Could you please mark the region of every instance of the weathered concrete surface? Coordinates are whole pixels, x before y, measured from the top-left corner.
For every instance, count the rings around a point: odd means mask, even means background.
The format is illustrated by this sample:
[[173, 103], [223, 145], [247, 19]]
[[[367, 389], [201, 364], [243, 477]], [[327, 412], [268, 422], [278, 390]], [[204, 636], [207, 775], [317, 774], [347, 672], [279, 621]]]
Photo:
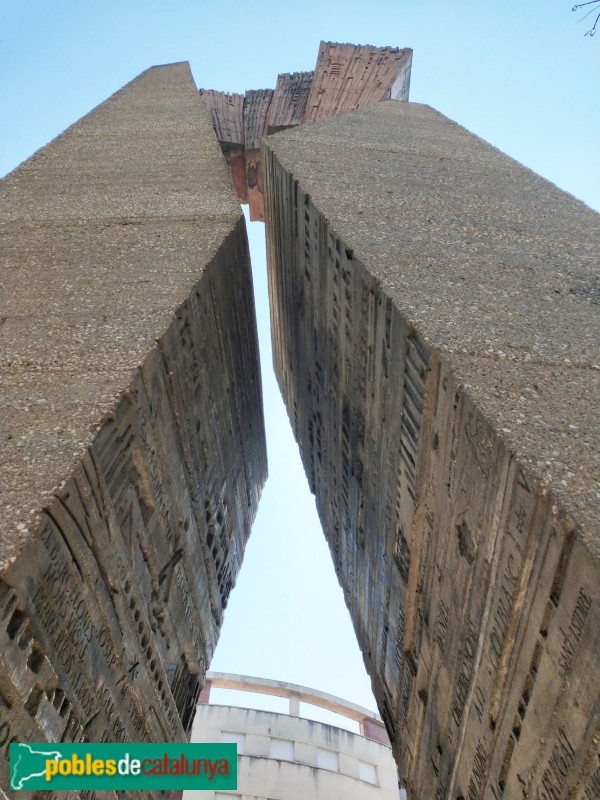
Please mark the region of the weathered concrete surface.
[[251, 90], [242, 95], [201, 89], [218, 140], [225, 156], [240, 203], [249, 204], [251, 221], [264, 221], [264, 206], [262, 168], [260, 153], [260, 140], [262, 136], [300, 125], [307, 120], [319, 120], [388, 99], [408, 101], [412, 56], [412, 49], [321, 42], [315, 71], [279, 74], [275, 90]]
[[402, 779], [414, 800], [517, 798], [596, 800], [600, 795], [600, 573], [600, 412], [599, 215], [427, 107], [389, 102], [279, 134], [263, 142], [270, 293], [276, 371], [381, 712], [391, 736]]
[[[272, 89], [264, 90], [250, 90], [245, 93], [243, 114], [244, 128], [245, 188], [251, 220], [264, 220], [264, 211], [262, 166], [260, 158], [260, 139], [266, 134], [267, 124], [267, 116], [271, 107], [274, 93]], [[243, 203], [243, 190], [241, 191], [236, 186], [236, 190]], [[236, 180], [232, 170], [232, 177]]]
[[412, 58], [412, 50], [408, 48], [377, 47], [321, 41], [314, 74], [303, 120], [308, 121], [321, 120], [351, 110], [364, 107], [388, 99], [408, 101]]
[[267, 119], [267, 130], [269, 134], [304, 123], [308, 98], [314, 75], [314, 71], [309, 72], [285, 73], [278, 75], [276, 86], [269, 109]]
[[246, 171], [244, 147], [244, 108], [245, 100], [244, 95], [203, 89], [199, 91], [205, 103], [207, 112], [229, 168], [234, 186], [241, 203], [248, 203], [248, 188], [246, 184]]
[[7, 789], [9, 741], [183, 740], [190, 725], [196, 698], [215, 645], [228, 595], [236, 577], [267, 470], [255, 319], [244, 223], [222, 156], [187, 63], [149, 69], [8, 176], [2, 186], [4, 309], [2, 327], [2, 487], [0, 557], [0, 787]]

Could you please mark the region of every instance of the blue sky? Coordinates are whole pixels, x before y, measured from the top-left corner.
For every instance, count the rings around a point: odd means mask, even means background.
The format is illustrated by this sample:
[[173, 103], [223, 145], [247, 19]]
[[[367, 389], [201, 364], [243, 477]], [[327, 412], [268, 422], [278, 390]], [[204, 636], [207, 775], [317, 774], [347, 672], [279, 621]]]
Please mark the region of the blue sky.
[[185, 0], [4, 0], [0, 2], [0, 78], [2, 86], [0, 175], [5, 173], [145, 68], [155, 64], [189, 59], [198, 85], [231, 91], [273, 86], [278, 72], [313, 68], [320, 39], [413, 47], [414, 63], [411, 100], [428, 103], [593, 206], [600, 207], [599, 169], [594, 159], [600, 131], [600, 34], [595, 40], [583, 35], [589, 22], [578, 22], [583, 12], [571, 12], [570, 0], [505, 0], [501, 2], [397, 0], [393, 2], [346, 2], [244, 3], [232, 0], [224, 4]]
[[[320, 39], [414, 48], [411, 100], [429, 104], [596, 209], [600, 209], [600, 174], [597, 151], [600, 140], [600, 33], [595, 40], [583, 35], [589, 25], [567, 0], [510, 0], [492, 3], [403, 0], [369, 3], [363, 2], [241, 3], [234, 0], [222, 4], [185, 0], [2, 0], [0, 7], [0, 174], [5, 174], [144, 69], [155, 64], [189, 60], [198, 86], [233, 91], [274, 86], [278, 72], [313, 69]], [[369, 685], [298, 458], [281, 401], [272, 376], [262, 226], [254, 223], [249, 230], [253, 255], [265, 393], [265, 409], [269, 446], [270, 475], [241, 574], [229, 605], [213, 668], [306, 684], [373, 708]]]

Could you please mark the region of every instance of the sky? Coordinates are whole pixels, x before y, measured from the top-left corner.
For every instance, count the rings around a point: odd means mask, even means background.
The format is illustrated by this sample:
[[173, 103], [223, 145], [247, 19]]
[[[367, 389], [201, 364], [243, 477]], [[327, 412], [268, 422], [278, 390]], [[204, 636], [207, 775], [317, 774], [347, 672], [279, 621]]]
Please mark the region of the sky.
[[[313, 69], [320, 40], [414, 48], [410, 101], [429, 104], [592, 207], [600, 211], [598, 148], [600, 141], [600, 34], [594, 39], [583, 35], [590, 25], [583, 11], [572, 12], [570, 0], [506, 0], [502, 2], [417, 0], [281, 3], [206, 2], [187, 0], [0, 0], [0, 176], [5, 174], [126, 83], [151, 65], [189, 60], [198, 87], [235, 91], [274, 87], [278, 73]], [[375, 709], [375, 704], [307, 485], [271, 368], [263, 225], [253, 222], [249, 227], [258, 315], [270, 473], [238, 581], [226, 612], [221, 637], [211, 669], [301, 683]]]

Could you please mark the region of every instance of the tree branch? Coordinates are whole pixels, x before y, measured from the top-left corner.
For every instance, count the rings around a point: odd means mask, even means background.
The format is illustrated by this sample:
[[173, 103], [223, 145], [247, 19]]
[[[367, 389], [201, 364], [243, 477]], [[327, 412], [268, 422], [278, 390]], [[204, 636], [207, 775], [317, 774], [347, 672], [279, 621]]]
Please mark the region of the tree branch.
[[[600, 3], [600, 0], [589, 0], [586, 2], [577, 4], [572, 7], [572, 11], [575, 11], [586, 6], [594, 6], [584, 16], [581, 21], [586, 18], [591, 14], [595, 13]], [[600, 21], [600, 10], [596, 17], [593, 26], [584, 34], [587, 36], [594, 36], [597, 31], [598, 22]]]

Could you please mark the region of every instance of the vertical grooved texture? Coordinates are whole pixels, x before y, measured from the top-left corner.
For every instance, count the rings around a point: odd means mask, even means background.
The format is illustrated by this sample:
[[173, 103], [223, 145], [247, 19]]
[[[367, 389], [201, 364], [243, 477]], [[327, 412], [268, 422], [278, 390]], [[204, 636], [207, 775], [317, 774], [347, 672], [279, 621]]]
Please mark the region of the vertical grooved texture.
[[410, 800], [597, 799], [600, 692], [596, 676], [600, 667], [600, 589], [598, 493], [600, 486], [599, 321], [593, 288], [597, 283], [598, 215], [425, 106], [384, 103], [275, 135], [264, 142], [268, 268], [275, 369], [337, 573]]
[[[237, 576], [266, 475], [266, 455], [255, 315], [245, 226], [216, 138], [186, 63], [147, 70], [2, 181], [4, 280], [10, 307], [3, 327], [3, 488], [0, 587], [0, 739], [3, 754], [10, 741], [185, 741], [206, 670], [213, 654], [227, 601]], [[8, 758], [0, 758], [0, 786], [8, 787]]]

